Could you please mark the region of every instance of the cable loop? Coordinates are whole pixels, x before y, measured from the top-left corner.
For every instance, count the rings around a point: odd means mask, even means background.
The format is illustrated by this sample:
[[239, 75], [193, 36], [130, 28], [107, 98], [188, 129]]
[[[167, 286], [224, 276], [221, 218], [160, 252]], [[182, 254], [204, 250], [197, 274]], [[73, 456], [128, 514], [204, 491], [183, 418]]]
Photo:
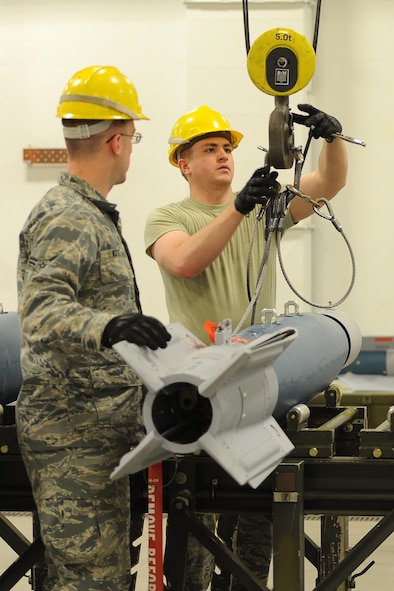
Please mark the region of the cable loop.
[[[323, 198], [316, 199], [318, 206], [313, 207], [315, 213], [321, 217], [331, 222], [337, 230], [342, 233], [343, 229], [341, 225], [335, 216], [333, 209], [330, 203], [327, 199]], [[321, 210], [321, 208], [324, 204], [327, 207], [329, 214], [324, 214]]]
[[[325, 198], [319, 198], [315, 200], [296, 189], [290, 185], [285, 186], [289, 192], [302, 198], [312, 204], [315, 213], [324, 219], [331, 222], [337, 231], [341, 233], [347, 247], [351, 261], [352, 271], [350, 283], [348, 288], [344, 295], [337, 301], [333, 303], [331, 301], [324, 305], [313, 302], [304, 297], [297, 291], [287, 275], [282, 258], [281, 245], [281, 234], [277, 232], [277, 245], [278, 259], [281, 270], [284, 277], [291, 290], [304, 302], [313, 307], [320, 308], [334, 308], [340, 305], [347, 298], [354, 286], [356, 269], [354, 254], [349, 241], [345, 234], [341, 225], [335, 216], [333, 209], [329, 200]], [[321, 209], [325, 204], [328, 214], [321, 211]]]
[[[329, 200], [328, 200], [324, 198], [318, 198], [313, 204], [311, 199], [310, 201], [313, 205], [314, 212], [318, 214], [321, 217], [325, 219], [330, 221], [334, 221], [335, 219], [335, 215], [332, 207]], [[323, 213], [321, 210], [324, 204], [327, 208], [328, 212], [328, 214]]]

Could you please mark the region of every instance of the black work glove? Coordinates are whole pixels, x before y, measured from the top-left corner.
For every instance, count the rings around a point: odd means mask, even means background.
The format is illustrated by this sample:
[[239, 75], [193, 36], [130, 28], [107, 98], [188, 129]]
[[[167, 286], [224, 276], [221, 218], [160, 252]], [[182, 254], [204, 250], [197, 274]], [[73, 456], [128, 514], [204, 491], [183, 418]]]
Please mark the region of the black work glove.
[[235, 200], [235, 207], [241, 214], [246, 214], [253, 210], [256, 204], [265, 204], [267, 198], [273, 198], [277, 196], [280, 189], [280, 185], [276, 180], [278, 174], [277, 170], [269, 173], [269, 166], [264, 167], [256, 170], [245, 186], [238, 194]]
[[342, 125], [336, 118], [308, 104], [299, 104], [298, 107], [301, 111], [308, 113], [308, 115], [303, 115], [295, 113], [293, 115], [293, 121], [311, 128], [311, 135], [316, 139], [320, 137], [325, 138], [327, 142], [332, 142], [334, 138], [332, 136], [333, 133], [342, 133]]
[[164, 325], [160, 321], [153, 317], [143, 315], [139, 313], [131, 313], [115, 317], [109, 322], [104, 331], [102, 337], [102, 344], [106, 347], [110, 347], [120, 341], [125, 340], [140, 346], [146, 346], [153, 350], [159, 348], [166, 348], [167, 344], [171, 337]]

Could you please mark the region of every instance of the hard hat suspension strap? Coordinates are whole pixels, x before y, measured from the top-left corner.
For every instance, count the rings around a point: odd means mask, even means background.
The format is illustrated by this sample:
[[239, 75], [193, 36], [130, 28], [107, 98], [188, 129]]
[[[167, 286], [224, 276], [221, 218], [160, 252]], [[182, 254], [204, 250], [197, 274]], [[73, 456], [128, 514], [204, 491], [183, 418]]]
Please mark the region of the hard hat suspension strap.
[[96, 135], [105, 131], [113, 124], [113, 120], [104, 120], [98, 122], [91, 125], [86, 124], [75, 127], [63, 126], [63, 134], [66, 139], [86, 139], [94, 135]]
[[119, 111], [119, 112], [129, 116], [132, 119], [136, 120], [141, 119], [139, 115], [118, 102], [110, 100], [110, 99], [92, 96], [76, 94], [69, 94], [60, 96], [60, 103], [65, 102], [85, 102], [90, 104], [94, 104]]

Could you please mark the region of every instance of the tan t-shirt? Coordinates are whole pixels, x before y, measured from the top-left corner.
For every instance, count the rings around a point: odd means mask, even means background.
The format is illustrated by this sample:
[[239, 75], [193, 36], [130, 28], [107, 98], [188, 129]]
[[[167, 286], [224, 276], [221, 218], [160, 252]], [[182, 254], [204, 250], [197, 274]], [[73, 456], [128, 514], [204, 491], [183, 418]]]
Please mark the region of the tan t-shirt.
[[[252, 213], [244, 218], [226, 247], [213, 263], [193, 279], [184, 279], [170, 274], [160, 267], [165, 290], [166, 303], [170, 322], [180, 322], [206, 343], [209, 344], [209, 337], [203, 327], [207, 320], [217, 323], [230, 317], [234, 330], [248, 307], [248, 280], [252, 296], [255, 291], [257, 278], [265, 248], [264, 230], [265, 226], [264, 219], [260, 222], [252, 245], [250, 269], [250, 278], [247, 277], [248, 261], [252, 233], [256, 215]], [[178, 202], [155, 209], [148, 217], [145, 229], [145, 245], [147, 254], [151, 256], [150, 248], [158, 238], [168, 232], [176, 230], [184, 231], [191, 235], [207, 225], [232, 202], [222, 205], [210, 205], [201, 203], [190, 197]], [[261, 309], [265, 307], [274, 307], [276, 287], [276, 242], [272, 240], [261, 293], [256, 306], [256, 314], [253, 321], [250, 312], [244, 324], [244, 328], [260, 320]], [[291, 215], [287, 214], [285, 228], [292, 225]]]

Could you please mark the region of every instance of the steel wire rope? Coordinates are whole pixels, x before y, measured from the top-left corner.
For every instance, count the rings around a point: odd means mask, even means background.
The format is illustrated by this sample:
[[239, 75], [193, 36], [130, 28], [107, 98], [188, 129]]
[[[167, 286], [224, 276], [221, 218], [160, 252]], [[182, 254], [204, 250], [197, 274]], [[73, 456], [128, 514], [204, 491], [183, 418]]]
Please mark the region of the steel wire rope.
[[[305, 303], [313, 307], [323, 309], [330, 309], [338, 306], [345, 301], [353, 288], [355, 280], [356, 268], [354, 253], [350, 243], [341, 226], [335, 216], [328, 200], [323, 198], [315, 200], [318, 205], [313, 206], [315, 213], [324, 219], [331, 222], [336, 229], [342, 236], [346, 244], [350, 255], [352, 267], [352, 271], [350, 283], [348, 288], [344, 295], [339, 300], [334, 303], [330, 302], [327, 304], [319, 304], [309, 300], [301, 295], [290, 280], [284, 266], [281, 247], [282, 232], [278, 229], [276, 233], [277, 250], [279, 263], [283, 276], [291, 290]], [[326, 205], [331, 215], [326, 215], [319, 211], [319, 205], [321, 204]]]
[[243, 13], [244, 29], [244, 33], [246, 52], [248, 55], [250, 48], [250, 38], [249, 21], [248, 0], [244, 0], [242, 1]]
[[[261, 292], [263, 281], [265, 274], [267, 266], [266, 264], [268, 259], [272, 240], [273, 232], [269, 232], [264, 251], [261, 264], [259, 270], [256, 286], [253, 296], [252, 296], [246, 309], [237, 326], [232, 333], [234, 337], [241, 329], [245, 322], [247, 317], [254, 307]], [[257, 217], [254, 225], [257, 229], [257, 227], [261, 220]], [[253, 245], [251, 242], [251, 244], [249, 252], [251, 252]], [[251, 233], [255, 236], [255, 232]]]

